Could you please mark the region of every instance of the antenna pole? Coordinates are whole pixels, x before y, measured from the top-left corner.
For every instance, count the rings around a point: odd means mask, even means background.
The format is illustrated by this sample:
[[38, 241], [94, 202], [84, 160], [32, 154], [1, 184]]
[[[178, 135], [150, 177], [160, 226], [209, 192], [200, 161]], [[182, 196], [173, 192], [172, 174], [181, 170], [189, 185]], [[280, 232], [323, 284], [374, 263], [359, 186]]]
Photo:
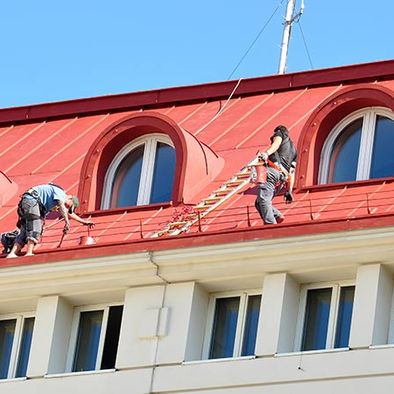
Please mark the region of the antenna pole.
[[279, 66], [278, 70], [278, 74], [284, 74], [286, 70], [287, 56], [290, 38], [292, 22], [293, 24], [294, 20], [293, 16], [295, 5], [296, 0], [288, 0], [287, 4], [287, 8], [284, 25], [281, 49]]

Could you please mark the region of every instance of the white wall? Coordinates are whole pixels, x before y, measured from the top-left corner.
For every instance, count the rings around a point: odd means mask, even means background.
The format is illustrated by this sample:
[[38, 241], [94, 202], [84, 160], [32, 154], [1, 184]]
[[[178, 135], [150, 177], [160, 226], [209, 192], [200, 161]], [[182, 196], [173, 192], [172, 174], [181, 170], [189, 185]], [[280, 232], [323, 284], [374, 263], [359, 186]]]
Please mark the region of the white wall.
[[72, 306], [69, 305], [66, 300], [58, 296], [40, 297], [37, 306], [31, 348], [27, 374], [28, 377], [36, 377], [43, 376], [48, 373], [57, 373], [64, 372], [67, 355], [73, 312]]

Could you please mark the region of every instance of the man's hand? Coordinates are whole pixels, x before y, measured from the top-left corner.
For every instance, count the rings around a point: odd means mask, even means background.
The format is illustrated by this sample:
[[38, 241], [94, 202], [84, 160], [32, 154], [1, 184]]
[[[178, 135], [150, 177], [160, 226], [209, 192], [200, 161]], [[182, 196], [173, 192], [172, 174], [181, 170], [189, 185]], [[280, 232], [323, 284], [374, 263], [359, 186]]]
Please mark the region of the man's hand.
[[267, 152], [259, 152], [258, 157], [258, 159], [263, 161], [265, 162], [267, 161], [269, 156]]
[[70, 229], [70, 225], [69, 223], [65, 223], [63, 230], [63, 234], [67, 234]]
[[89, 226], [90, 229], [94, 228], [95, 225], [94, 222], [93, 222], [90, 220], [84, 220], [86, 221], [82, 224], [88, 226]]
[[291, 192], [289, 191], [285, 193], [284, 198], [286, 204], [289, 204], [293, 202], [293, 196]]

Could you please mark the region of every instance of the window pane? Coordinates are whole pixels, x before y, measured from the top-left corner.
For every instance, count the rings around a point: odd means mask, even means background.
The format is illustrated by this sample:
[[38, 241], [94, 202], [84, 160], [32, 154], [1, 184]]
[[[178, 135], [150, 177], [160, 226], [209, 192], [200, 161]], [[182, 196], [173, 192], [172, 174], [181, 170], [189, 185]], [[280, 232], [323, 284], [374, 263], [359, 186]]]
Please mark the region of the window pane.
[[109, 314], [104, 345], [103, 356], [102, 355], [101, 369], [111, 369], [115, 367], [115, 364], [119, 339], [121, 323], [123, 308], [123, 306], [114, 306], [109, 308]]
[[258, 325], [261, 299], [261, 295], [256, 295], [248, 297], [248, 304], [245, 325], [243, 341], [242, 351], [241, 356], [254, 355], [255, 353], [255, 345]]
[[101, 330], [103, 311], [81, 312], [80, 317], [79, 328], [73, 366], [73, 372], [95, 370], [96, 362]]
[[29, 357], [31, 345], [34, 323], [34, 317], [24, 319], [24, 321], [21, 341], [18, 360], [18, 363], [15, 377], [25, 377], [26, 375], [27, 368]]
[[150, 203], [154, 203], [171, 201], [172, 196], [176, 157], [175, 153], [175, 149], [170, 146], [163, 143], [158, 143], [157, 146], [153, 177], [151, 194], [150, 199]]
[[370, 174], [370, 179], [388, 177], [394, 176], [394, 156], [392, 151], [392, 147], [394, 143], [394, 121], [390, 119], [381, 116], [377, 116], [373, 150]]
[[240, 299], [240, 297], [233, 297], [229, 298], [221, 298], [216, 300], [215, 314], [212, 335], [209, 359], [219, 358], [233, 357], [234, 344], [236, 332]]
[[328, 181], [330, 183], [352, 181], [356, 180], [360, 145], [362, 124], [362, 117], [353, 122], [344, 129], [335, 142], [331, 157]]
[[348, 345], [350, 331], [352, 312], [353, 307], [354, 291], [354, 286], [350, 286], [346, 287], [342, 287], [340, 294], [340, 300], [337, 320], [337, 324], [335, 340], [335, 348], [343, 347], [347, 347]]
[[113, 186], [111, 200], [111, 207], [122, 207], [133, 206], [137, 204], [137, 200], [139, 188], [144, 150], [145, 145], [142, 145], [131, 151], [121, 163], [117, 169]]
[[4, 320], [0, 321], [0, 379], [5, 379], [8, 377], [8, 373], [10, 360], [14, 338], [15, 332], [16, 320], [14, 319], [12, 320]]
[[314, 350], [326, 348], [327, 331], [329, 318], [332, 289], [328, 288], [326, 289], [320, 289], [308, 290], [304, 325], [302, 346], [301, 351], [309, 350]]

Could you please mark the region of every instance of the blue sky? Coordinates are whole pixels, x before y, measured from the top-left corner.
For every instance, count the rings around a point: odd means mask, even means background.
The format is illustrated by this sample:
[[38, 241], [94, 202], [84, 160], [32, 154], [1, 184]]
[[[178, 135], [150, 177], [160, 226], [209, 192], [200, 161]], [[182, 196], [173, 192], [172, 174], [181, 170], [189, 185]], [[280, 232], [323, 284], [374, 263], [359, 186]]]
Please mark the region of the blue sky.
[[[276, 8], [281, 6], [231, 79], [269, 75], [277, 73], [283, 22], [287, 0], [206, 0], [190, 1], [170, 0], [166, 1], [100, 0], [15, 0], [2, 2], [0, 9], [1, 71], [0, 107], [6, 107], [168, 87], [226, 80]], [[305, 12], [301, 19], [301, 27], [294, 25], [290, 46], [287, 72], [291, 72], [311, 69], [301, 32], [302, 28], [314, 69], [381, 60], [394, 58], [392, 23], [394, 0], [378, 0], [374, 2], [355, 0], [305, 0]]]

